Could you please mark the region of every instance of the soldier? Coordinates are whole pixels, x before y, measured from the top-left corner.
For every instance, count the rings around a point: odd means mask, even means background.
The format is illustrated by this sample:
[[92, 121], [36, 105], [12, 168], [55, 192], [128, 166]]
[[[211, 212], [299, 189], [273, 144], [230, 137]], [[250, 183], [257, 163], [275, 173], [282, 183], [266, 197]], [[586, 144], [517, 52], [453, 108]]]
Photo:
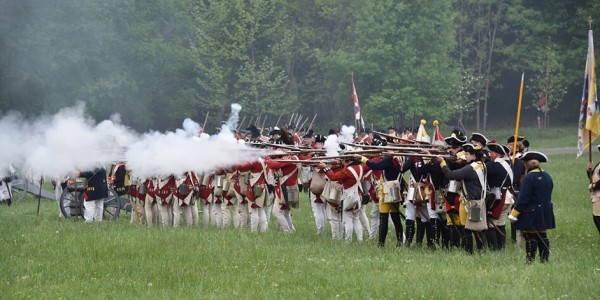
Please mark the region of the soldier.
[[[307, 188], [311, 205], [311, 207], [317, 230], [316, 232], [318, 236], [324, 232], [326, 220], [326, 207], [325, 203], [326, 199], [321, 198], [321, 194], [317, 195]], [[308, 187], [312, 184], [312, 179], [317, 180], [324, 184], [325, 178], [325, 174], [321, 171], [313, 167], [315, 166], [302, 166], [302, 175]], [[326, 141], [327, 137], [319, 134], [312, 138], [313, 142], [310, 149], [316, 149], [318, 150], [323, 149], [324, 142]], [[312, 159], [314, 155], [299, 155], [300, 160]], [[317, 175], [320, 178], [316, 178]]]
[[158, 179], [158, 183], [156, 187], [156, 195], [157, 205], [161, 223], [163, 227], [173, 226], [173, 202], [174, 192], [176, 184], [175, 177], [171, 175], [164, 177]]
[[[283, 162], [277, 162], [268, 157], [265, 161], [268, 167], [273, 170], [275, 178], [274, 192], [275, 200], [273, 206], [273, 215], [276, 217], [279, 228], [286, 233], [294, 232], [295, 228], [292, 220], [290, 211], [293, 205], [299, 201], [298, 180], [299, 167], [297, 163]], [[293, 140], [291, 135], [284, 130], [280, 132], [281, 138], [276, 142], [288, 145], [293, 145]], [[298, 160], [297, 155], [290, 155], [282, 157], [283, 160]], [[288, 148], [281, 148], [277, 151], [289, 152]]]
[[319, 166], [330, 180], [336, 181], [343, 186], [342, 203], [342, 222], [345, 228], [345, 238], [348, 242], [352, 241], [353, 232], [355, 233], [358, 241], [363, 241], [363, 228], [358, 215], [360, 211], [362, 190], [361, 182], [368, 167], [362, 165], [360, 162], [353, 159], [345, 159], [343, 162], [343, 167], [335, 170], [333, 170], [322, 163]]
[[248, 204], [250, 211], [250, 228], [251, 232], [257, 232], [260, 225], [260, 231], [265, 233], [268, 229], [268, 223], [266, 207], [270, 207], [266, 177], [266, 171], [267, 167], [263, 158], [259, 158], [258, 160], [253, 162], [242, 165], [239, 168], [240, 171], [249, 172], [250, 176], [248, 185], [247, 185], [245, 194], [249, 204]]
[[[526, 170], [524, 162], [520, 159], [523, 154], [530, 145], [524, 136], [517, 136], [516, 143], [516, 151], [513, 156], [513, 151], [515, 140], [515, 136], [509, 136], [507, 139], [507, 146], [510, 151], [509, 156], [511, 159], [514, 178], [513, 183], [513, 190], [515, 194], [515, 198], [517, 197], [519, 192], [521, 183], [526, 175]], [[511, 240], [516, 243], [518, 248], [522, 244], [523, 238], [520, 232], [519, 232], [511, 225]], [[516, 157], [513, 162], [512, 157]], [[513, 205], [514, 201], [509, 204]]]
[[485, 184], [485, 167], [482, 161], [484, 155], [480, 147], [470, 144], [464, 144], [462, 147], [466, 154], [466, 160], [469, 164], [457, 170], [451, 170], [445, 161], [441, 156], [436, 159], [440, 164], [446, 178], [450, 180], [458, 180], [462, 181], [464, 189], [459, 208], [459, 221], [461, 226], [465, 226], [464, 242], [465, 250], [468, 254], [473, 254], [473, 233], [475, 233], [478, 249], [482, 250], [485, 238], [480, 232], [487, 229], [484, 194]]
[[[599, 185], [600, 177], [600, 162], [594, 166], [592, 162], [589, 162], [587, 166], [587, 174], [590, 181], [588, 188], [591, 194], [592, 210], [593, 220], [596, 227], [600, 234], [600, 183]], [[600, 150], [600, 144], [597, 149]]]
[[75, 177], [85, 177], [88, 181], [83, 195], [84, 201], [84, 218], [86, 223], [93, 222], [100, 222], [102, 221], [104, 206], [104, 201], [108, 196], [108, 191], [107, 176], [105, 168], [100, 165], [91, 171], [79, 172], [75, 172]]
[[216, 224], [215, 218], [211, 211], [212, 202], [214, 201], [212, 187], [210, 186], [211, 178], [211, 172], [204, 172], [200, 178], [198, 189], [198, 201], [202, 208], [202, 220], [204, 226], [212, 225]]
[[414, 198], [405, 200], [406, 210], [406, 245], [410, 247], [415, 231], [415, 223], [418, 216], [420, 223], [417, 227], [417, 245], [420, 245], [424, 234], [427, 236], [427, 244], [430, 249], [435, 249], [435, 233], [433, 225], [437, 216], [435, 211], [430, 205], [432, 194], [435, 198], [435, 188], [431, 181], [429, 174], [431, 164], [427, 163], [420, 157], [407, 157], [401, 168], [402, 172], [411, 171], [410, 183], [414, 190]]
[[527, 174], [524, 180], [512, 211], [509, 217], [511, 221], [517, 229], [522, 231], [525, 240], [525, 244], [527, 263], [532, 263], [535, 259], [536, 253], [539, 248], [540, 258], [541, 262], [544, 263], [548, 261], [550, 253], [550, 245], [546, 230], [556, 228], [551, 196], [553, 189], [553, 182], [551, 176], [540, 168], [539, 164], [548, 161], [547, 157], [542, 153], [534, 151], [530, 151], [523, 154], [521, 158], [525, 163], [527, 170]]
[[[389, 199], [385, 198], [384, 186], [387, 181], [392, 185], [400, 185], [401, 171], [402, 163], [398, 157], [387, 156], [379, 161], [370, 160], [365, 157], [361, 157], [361, 161], [365, 164], [372, 170], [376, 171], [379, 170], [383, 171], [383, 176], [380, 177], [380, 181], [378, 185], [379, 211], [380, 215], [379, 226], [379, 235], [378, 246], [383, 248], [387, 236], [389, 219], [391, 217], [393, 223], [395, 228], [397, 242], [396, 246], [398, 247], [402, 245], [403, 239], [403, 230], [400, 218], [400, 203], [399, 199]], [[385, 146], [386, 142], [381, 140], [373, 142]]]
[[495, 143], [490, 143], [486, 146], [490, 149], [490, 161], [486, 162], [487, 178], [487, 183], [493, 198], [489, 197], [485, 200], [490, 200], [487, 204], [489, 228], [486, 235], [489, 247], [493, 250], [500, 250], [504, 248], [506, 235], [505, 222], [510, 205], [505, 205], [513, 197], [512, 192], [513, 173], [509, 162], [505, 156], [509, 150], [505, 146]]
[[[461, 188], [457, 181], [445, 179], [443, 186], [444, 197], [448, 231], [449, 235], [448, 244], [443, 245], [447, 248], [459, 248], [461, 245], [461, 241], [464, 235], [464, 228], [461, 224], [459, 217], [460, 199], [460, 190]], [[460, 130], [454, 129], [450, 136], [444, 139], [445, 143], [451, 147], [448, 154], [457, 156], [457, 160], [448, 162], [448, 167], [452, 170], [456, 170], [462, 168], [466, 162], [465, 158], [466, 156], [461, 146], [467, 142], [467, 138]]]
[[199, 186], [197, 175], [193, 172], [186, 172], [182, 178], [176, 179], [175, 188], [173, 195], [173, 227], [178, 227], [180, 222], [180, 218], [182, 214], [187, 226], [197, 225], [197, 220], [198, 212], [194, 197], [194, 192]]

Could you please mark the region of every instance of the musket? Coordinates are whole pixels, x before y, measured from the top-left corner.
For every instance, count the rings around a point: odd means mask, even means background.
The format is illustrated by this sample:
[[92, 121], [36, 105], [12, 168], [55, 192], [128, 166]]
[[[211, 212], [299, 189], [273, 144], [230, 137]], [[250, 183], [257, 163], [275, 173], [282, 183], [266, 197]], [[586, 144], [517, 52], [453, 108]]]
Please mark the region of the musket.
[[245, 120], [246, 116], [245, 115], [242, 119], [242, 121], [241, 121], [237, 130], [238, 132], [244, 127], [242, 126]]
[[299, 150], [298, 148], [293, 146], [287, 145], [278, 144], [264, 143], [263, 145], [271, 147], [280, 148], [291, 150], [295, 150], [295, 151]]
[[387, 150], [385, 149], [394, 150], [400, 150], [415, 151], [419, 150], [424, 149], [432, 151], [437, 151], [445, 153], [446, 152], [440, 148], [442, 147], [433, 147], [430, 145], [423, 145], [409, 144], [411, 145], [400, 144], [398, 144], [402, 146], [384, 146], [366, 145], [351, 143], [344, 142], [340, 142], [340, 144], [342, 144], [350, 146], [359, 148], [374, 149], [378, 149]]
[[292, 121], [293, 123], [295, 113], [292, 113], [290, 120], [288, 124], [288, 125], [291, 124], [292, 124]]
[[265, 116], [262, 123], [261, 128], [261, 133], [263, 128], [264, 128], [267, 117], [267, 115], [265, 115]]
[[309, 126], [307, 131], [311, 131], [310, 130], [312, 127], [314, 121], [317, 116], [317, 115], [316, 113], [312, 120]]
[[437, 155], [429, 154], [409, 153], [404, 153], [386, 152], [382, 152], [382, 155], [402, 156], [417, 157], [422, 157], [435, 158], [439, 157], [450, 160], [455, 160], [456, 158], [455, 156], [449, 155]]
[[260, 113], [255, 121], [254, 125], [256, 126], [260, 125], [258, 124], [262, 115], [262, 113]]
[[298, 118], [296, 120], [294, 126], [295, 124], [295, 128], [293, 128], [297, 130], [298, 128], [298, 126], [303, 118], [304, 117], [300, 114]]
[[275, 126], [278, 126], [280, 121], [283, 114], [282, 112], [279, 116]]
[[308, 118], [307, 116], [303, 123], [299, 125], [301, 126], [298, 127], [298, 129], [303, 128], [305, 124], [308, 120]]
[[385, 137], [392, 138], [390, 139], [395, 139], [406, 142], [414, 144], [418, 144], [431, 145], [435, 147], [438, 147], [442, 145], [433, 145], [429, 143], [420, 141], [404, 139], [399, 137], [383, 133], [375, 131], [373, 131], [373, 134], [379, 135]]
[[206, 128], [207, 120], [209, 115], [209, 111], [207, 111], [207, 114], [206, 114], [202, 129], [205, 134], [206, 132]]
[[251, 125], [254, 118], [253, 114], [250, 119], [248, 124]]

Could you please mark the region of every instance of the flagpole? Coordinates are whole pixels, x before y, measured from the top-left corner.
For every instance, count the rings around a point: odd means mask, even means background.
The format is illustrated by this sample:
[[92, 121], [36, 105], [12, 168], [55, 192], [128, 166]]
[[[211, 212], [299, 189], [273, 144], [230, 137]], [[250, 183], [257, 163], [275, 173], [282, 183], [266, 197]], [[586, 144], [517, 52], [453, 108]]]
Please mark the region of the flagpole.
[[513, 145], [512, 154], [512, 162], [514, 166], [514, 164], [516, 157], [516, 151], [518, 142], [518, 138], [520, 121], [522, 103], [522, 99], [524, 84], [524, 73], [523, 71], [521, 79], [519, 95], [517, 111], [515, 128]]
[[[588, 129], [588, 155], [589, 153], [588, 162], [592, 164], [592, 131]], [[591, 16], [588, 16], [589, 28], [590, 32], [592, 29], [592, 20]], [[591, 67], [593, 66], [589, 66], [592, 64], [588, 59], [588, 64], [591, 64], [587, 66], [585, 67], [589, 69], [590, 75], [595, 71], [594, 70], [587, 67]], [[588, 91], [591, 90], [590, 84], [590, 80], [591, 76], [588, 76]], [[588, 93], [588, 99], [585, 99], [589, 106], [589, 91]], [[584, 123], [584, 125], [587, 121], [587, 119]], [[586, 119], [587, 117], [587, 112], [586, 114]]]

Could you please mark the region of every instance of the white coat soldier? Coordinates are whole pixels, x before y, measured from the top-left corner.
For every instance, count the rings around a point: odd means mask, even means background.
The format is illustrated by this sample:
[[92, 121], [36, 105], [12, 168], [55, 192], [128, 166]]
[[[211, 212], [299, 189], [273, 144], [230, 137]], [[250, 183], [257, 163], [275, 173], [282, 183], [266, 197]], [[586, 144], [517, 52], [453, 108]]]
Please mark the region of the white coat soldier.
[[216, 224], [215, 216], [211, 209], [213, 200], [214, 202], [212, 187], [210, 184], [212, 180], [213, 173], [209, 172], [205, 172], [199, 176], [198, 198], [198, 202], [195, 204], [201, 209], [202, 213], [202, 224], [205, 226], [212, 225]]
[[[587, 174], [590, 181], [588, 188], [591, 194], [592, 210], [593, 221], [599, 233], [600, 233], [600, 162], [594, 166], [592, 162], [589, 162], [587, 166]], [[600, 144], [597, 149], [600, 150]]]
[[195, 172], [187, 171], [183, 177], [176, 179], [175, 188], [173, 195], [173, 227], [178, 227], [182, 216], [187, 226], [198, 225], [198, 210], [196, 204], [196, 200], [193, 195], [197, 192], [199, 184], [197, 176]]
[[9, 207], [12, 203], [12, 192], [11, 181], [12, 177], [16, 172], [16, 171], [13, 166], [9, 164], [6, 170], [3, 175], [1, 171], [0, 173], [0, 202], [6, 202]]
[[87, 179], [87, 185], [83, 194], [84, 204], [84, 218], [86, 223], [93, 222], [101, 222], [103, 217], [104, 201], [108, 196], [108, 189], [106, 169], [103, 166], [99, 165], [91, 171], [75, 172], [75, 177], [83, 177]]
[[158, 180], [158, 184], [156, 188], [156, 197], [159, 215], [160, 215], [160, 221], [163, 227], [172, 226], [173, 222], [173, 210], [174, 194], [176, 183], [174, 175], [169, 175]]
[[486, 213], [484, 204], [485, 179], [485, 167], [482, 161], [483, 155], [482, 149], [478, 146], [470, 144], [465, 144], [462, 147], [466, 154], [466, 159], [469, 164], [457, 170], [451, 170], [447, 165], [444, 159], [439, 156], [437, 159], [446, 178], [450, 180], [458, 180], [462, 181], [463, 191], [461, 197], [459, 211], [459, 221], [461, 225], [465, 227], [464, 242], [464, 249], [469, 254], [473, 254], [473, 232], [475, 236], [479, 250], [483, 249], [485, 237], [480, 232], [487, 229]]
[[[315, 191], [320, 190], [322, 193], [322, 186], [325, 182], [324, 173], [317, 170], [312, 166], [303, 166], [303, 174], [304, 180], [308, 182], [309, 197], [311, 205], [311, 208], [315, 222], [317, 235], [324, 233], [326, 222], [326, 200], [321, 197], [321, 193], [315, 195]], [[322, 149], [327, 138], [322, 135], [316, 135], [314, 138], [314, 144], [312, 144], [312, 149], [316, 149], [318, 150]], [[314, 156], [308, 156], [300, 157], [302, 160], [306, 159], [310, 159]], [[321, 187], [317, 186], [321, 184]], [[312, 189], [309, 187], [313, 186]]]
[[345, 237], [346, 241], [351, 241], [354, 232], [358, 241], [363, 241], [363, 227], [359, 219], [360, 208], [361, 204], [362, 189], [361, 182], [365, 173], [369, 168], [365, 165], [361, 164], [360, 160], [356, 160], [351, 158], [344, 160], [341, 168], [333, 170], [328, 167], [323, 163], [318, 166], [324, 170], [326, 175], [330, 180], [335, 181], [342, 185], [343, 189], [342, 200], [342, 220], [345, 230]]
[[266, 209], [273, 203], [270, 203], [271, 199], [268, 195], [267, 182], [266, 180], [267, 168], [264, 158], [260, 158], [256, 161], [245, 164], [239, 166], [239, 170], [250, 174], [249, 181], [245, 191], [245, 197], [248, 202], [248, 206], [250, 210], [250, 228], [252, 232], [256, 232], [260, 229], [261, 232], [266, 232], [268, 229], [268, 212]]
[[[287, 233], [295, 232], [295, 228], [291, 216], [291, 208], [298, 204], [299, 198], [298, 182], [299, 170], [299, 163], [274, 161], [268, 156], [265, 161], [268, 167], [274, 171], [276, 181], [274, 187], [274, 194], [275, 198], [273, 206], [273, 215], [276, 219], [278, 225], [281, 230]], [[287, 145], [293, 145], [294, 143], [292, 136], [284, 130], [280, 130], [280, 139], [275, 142]], [[281, 157], [284, 160], [298, 160], [297, 155], [289, 155]], [[289, 152], [288, 148], [284, 147], [275, 151]]]

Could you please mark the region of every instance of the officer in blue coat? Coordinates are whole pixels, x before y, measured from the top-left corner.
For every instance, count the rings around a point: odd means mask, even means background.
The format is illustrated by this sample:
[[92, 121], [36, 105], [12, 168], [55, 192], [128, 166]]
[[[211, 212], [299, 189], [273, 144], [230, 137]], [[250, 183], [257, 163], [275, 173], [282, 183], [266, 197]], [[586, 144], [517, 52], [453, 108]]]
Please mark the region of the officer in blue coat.
[[528, 171], [522, 183], [517, 199], [509, 217], [515, 228], [522, 231], [525, 242], [525, 246], [528, 263], [532, 263], [535, 259], [536, 253], [539, 250], [541, 262], [547, 262], [550, 254], [550, 246], [546, 231], [556, 227], [553, 209], [552, 199], [553, 182], [551, 176], [540, 168], [540, 163], [548, 162], [548, 158], [542, 153], [534, 151], [530, 151], [523, 154], [522, 158]]

